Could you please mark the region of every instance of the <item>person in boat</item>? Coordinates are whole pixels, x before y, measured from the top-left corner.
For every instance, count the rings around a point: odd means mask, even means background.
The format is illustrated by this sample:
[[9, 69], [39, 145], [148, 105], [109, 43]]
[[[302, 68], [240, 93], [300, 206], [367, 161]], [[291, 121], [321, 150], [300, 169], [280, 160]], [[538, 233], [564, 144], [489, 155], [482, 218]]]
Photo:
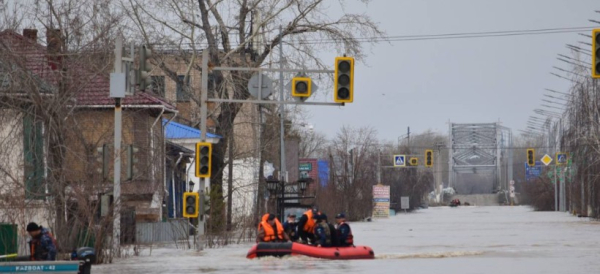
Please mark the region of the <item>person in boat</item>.
[[57, 253], [57, 248], [56, 241], [53, 236], [49, 231], [49, 230], [33, 222], [32, 222], [27, 225], [26, 229], [31, 237], [31, 241], [29, 243], [30, 247], [31, 261], [55, 261]]
[[286, 221], [284, 222], [283, 227], [285, 232], [289, 237], [291, 241], [296, 241], [299, 239], [297, 229], [296, 215], [294, 214], [289, 214]]
[[283, 226], [275, 216], [274, 214], [264, 214], [261, 222], [258, 226], [258, 233], [257, 242], [286, 242], [290, 241], [289, 237], [284, 231]]
[[451, 208], [452, 207], [460, 206], [461, 204], [460, 200], [458, 199], [453, 199], [450, 204]]
[[332, 231], [330, 226], [327, 222], [327, 217], [324, 213], [314, 216], [316, 224], [314, 230], [314, 234], [316, 238], [316, 242], [315, 243], [317, 247], [333, 247], [332, 236]]
[[298, 235], [302, 244], [307, 244], [310, 242], [313, 243], [315, 240], [314, 232], [315, 224], [314, 216], [319, 214], [317, 206], [312, 208], [303, 213], [298, 222], [297, 229]]
[[336, 235], [338, 240], [337, 243], [339, 247], [345, 247], [354, 246], [353, 239], [353, 235], [350, 227], [346, 222], [346, 218], [344, 213], [340, 213], [335, 216], [336, 228]]

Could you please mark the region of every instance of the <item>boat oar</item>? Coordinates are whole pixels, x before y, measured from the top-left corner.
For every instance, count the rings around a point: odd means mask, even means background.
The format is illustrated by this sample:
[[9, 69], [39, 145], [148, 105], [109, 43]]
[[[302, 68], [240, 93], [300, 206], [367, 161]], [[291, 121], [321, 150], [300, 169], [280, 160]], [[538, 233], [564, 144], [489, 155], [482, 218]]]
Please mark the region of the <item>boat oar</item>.
[[15, 254], [0, 255], [0, 259], [10, 258], [14, 258], [18, 256], [19, 255], [15, 253]]

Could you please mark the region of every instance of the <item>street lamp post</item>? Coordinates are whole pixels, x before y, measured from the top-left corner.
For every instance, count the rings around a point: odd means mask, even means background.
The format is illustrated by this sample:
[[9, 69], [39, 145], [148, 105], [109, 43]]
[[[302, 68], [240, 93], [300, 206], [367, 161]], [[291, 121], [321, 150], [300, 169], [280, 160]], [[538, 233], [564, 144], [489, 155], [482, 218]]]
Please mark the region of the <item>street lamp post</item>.
[[[266, 183], [267, 189], [270, 194], [276, 196], [276, 211], [279, 218], [283, 219], [285, 212], [286, 206], [300, 206], [300, 203], [295, 203], [289, 204], [284, 201], [289, 200], [296, 200], [316, 198], [313, 196], [298, 196], [298, 194], [304, 195], [304, 194], [312, 180], [311, 178], [304, 178], [299, 180], [296, 183], [286, 184], [291, 187], [295, 186], [297, 187], [294, 192], [286, 193], [286, 186], [285, 182], [280, 180], [272, 179], [268, 179]], [[297, 194], [295, 197], [286, 197], [286, 194]]]

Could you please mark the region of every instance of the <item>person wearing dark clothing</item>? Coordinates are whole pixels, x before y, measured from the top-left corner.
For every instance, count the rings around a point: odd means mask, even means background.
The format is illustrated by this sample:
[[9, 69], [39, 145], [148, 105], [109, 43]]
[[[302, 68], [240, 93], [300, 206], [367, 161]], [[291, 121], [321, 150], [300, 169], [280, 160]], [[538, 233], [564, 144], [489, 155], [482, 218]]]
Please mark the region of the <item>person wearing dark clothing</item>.
[[29, 241], [31, 256], [31, 260], [36, 261], [53, 261], [56, 259], [57, 251], [56, 242], [51, 233], [47, 229], [40, 226], [33, 222], [32, 222], [27, 225], [27, 231], [32, 238], [30, 242]]
[[292, 214], [291, 214], [287, 216], [287, 220], [284, 222], [283, 227], [285, 232], [289, 237], [291, 241], [297, 241], [299, 238], [297, 230], [298, 223], [296, 223], [296, 215]]
[[321, 214], [315, 216], [316, 223], [314, 231], [314, 233], [316, 240], [315, 244], [316, 242], [317, 247], [331, 247], [332, 245], [331, 237], [332, 235], [330, 227], [326, 220], [327, 219], [325, 214]]
[[315, 223], [314, 216], [318, 215], [318, 210], [315, 206], [315, 208], [307, 210], [300, 218], [297, 227], [298, 236], [303, 244], [308, 244], [309, 242], [313, 243], [315, 239], [314, 233]]
[[328, 224], [331, 234], [331, 245], [332, 247], [336, 247], [340, 246], [339, 244], [337, 231], [334, 225], [326, 221], [327, 225]]
[[342, 213], [336, 215], [335, 219], [337, 226], [336, 231], [337, 243], [339, 247], [345, 247], [352, 246], [354, 245], [353, 240], [353, 235], [350, 227], [345, 221], [345, 215]]

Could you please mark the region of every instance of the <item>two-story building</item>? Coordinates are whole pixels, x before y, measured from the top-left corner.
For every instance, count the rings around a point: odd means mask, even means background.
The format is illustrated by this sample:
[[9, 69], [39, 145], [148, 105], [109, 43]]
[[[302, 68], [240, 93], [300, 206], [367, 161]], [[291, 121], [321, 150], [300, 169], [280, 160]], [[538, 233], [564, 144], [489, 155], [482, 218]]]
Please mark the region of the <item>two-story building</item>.
[[[67, 223], [86, 222], [98, 217], [98, 195], [112, 193], [112, 186], [114, 122], [114, 99], [109, 97], [109, 65], [95, 67], [67, 55], [56, 60], [48, 53], [52, 46], [51, 35], [46, 35], [49, 42], [44, 45], [39, 43], [36, 30], [25, 30], [23, 35], [10, 30], [0, 31], [0, 60], [3, 64], [4, 72], [0, 78], [2, 102], [0, 106], [0, 159], [0, 222], [18, 223], [22, 229], [31, 220], [53, 228], [56, 206], [53, 202], [53, 186], [48, 184], [52, 171], [47, 168], [48, 158], [53, 157], [48, 146], [48, 118], [37, 114], [36, 108], [62, 107], [69, 110], [63, 120], [61, 136], [65, 138], [65, 155], [60, 156], [64, 162], [63, 181], [66, 187], [64, 195], [67, 209]], [[135, 213], [136, 220], [153, 221], [161, 220], [168, 193], [166, 173], [166, 141], [163, 128], [178, 114], [175, 106], [158, 96], [146, 93], [137, 92], [133, 96], [123, 99], [122, 174], [122, 207]], [[20, 81], [9, 69], [14, 67], [22, 68], [20, 72], [27, 81]], [[49, 102], [55, 103], [59, 96], [65, 96], [63, 105], [44, 105], [44, 97]], [[134, 155], [131, 165], [127, 162], [128, 150]], [[67, 93], [56, 93], [60, 84]], [[61, 62], [62, 71], [57, 71], [56, 61]], [[20, 100], [7, 100], [12, 97]]]

